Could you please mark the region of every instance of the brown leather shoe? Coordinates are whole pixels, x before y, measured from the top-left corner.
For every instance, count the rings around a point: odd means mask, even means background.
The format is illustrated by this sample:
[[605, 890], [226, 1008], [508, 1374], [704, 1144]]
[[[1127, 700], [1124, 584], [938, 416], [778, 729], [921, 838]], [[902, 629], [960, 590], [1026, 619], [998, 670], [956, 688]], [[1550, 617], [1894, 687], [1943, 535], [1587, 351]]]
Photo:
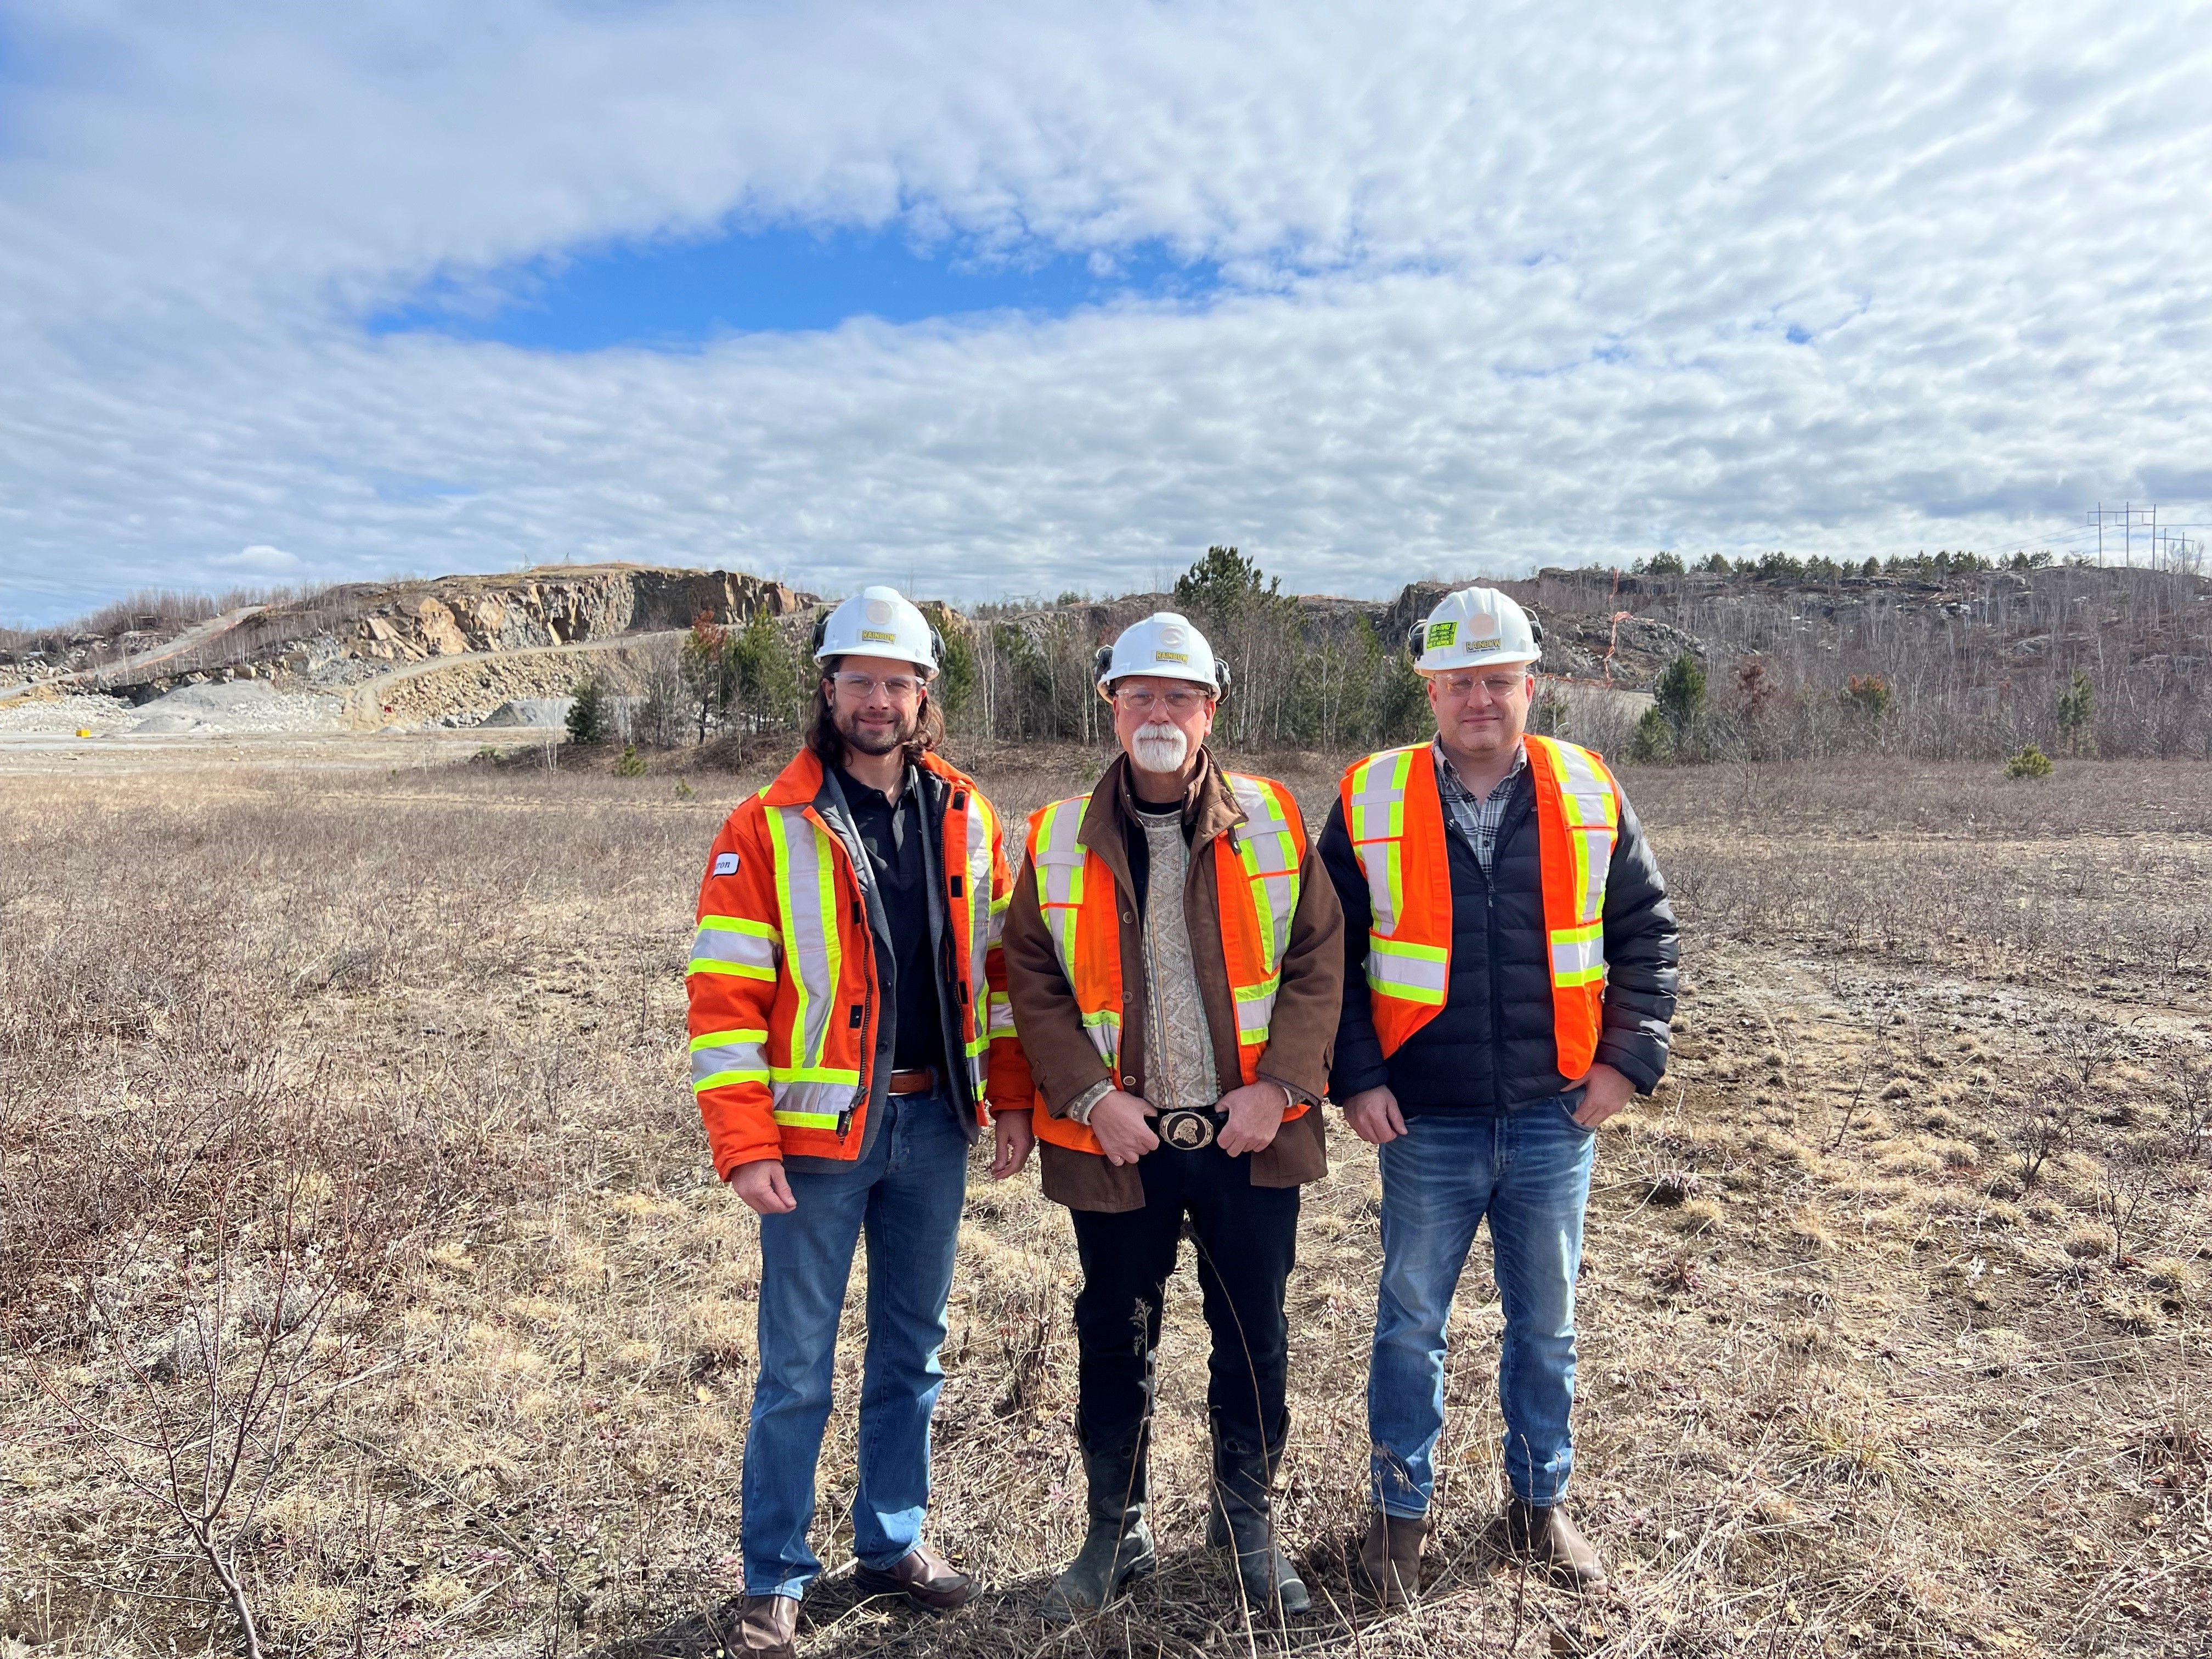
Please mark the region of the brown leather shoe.
[[1356, 1564], [1364, 1589], [1385, 1607], [1407, 1605], [1419, 1599], [1420, 1586], [1420, 1553], [1430, 1524], [1427, 1517], [1395, 1518], [1378, 1508], [1371, 1513], [1369, 1527], [1358, 1552]]
[[795, 1634], [799, 1603], [794, 1596], [774, 1595], [747, 1595], [738, 1632], [738, 1652], [750, 1659], [797, 1659]]
[[1562, 1505], [1536, 1506], [1515, 1498], [1510, 1502], [1505, 1517], [1507, 1548], [1551, 1569], [1554, 1576], [1585, 1590], [1603, 1586], [1607, 1579], [1597, 1552], [1582, 1534]]
[[917, 1610], [947, 1613], [965, 1605], [977, 1592], [975, 1579], [961, 1572], [926, 1543], [918, 1545], [889, 1570], [875, 1570], [863, 1565], [855, 1570], [854, 1581], [868, 1595], [903, 1595]]

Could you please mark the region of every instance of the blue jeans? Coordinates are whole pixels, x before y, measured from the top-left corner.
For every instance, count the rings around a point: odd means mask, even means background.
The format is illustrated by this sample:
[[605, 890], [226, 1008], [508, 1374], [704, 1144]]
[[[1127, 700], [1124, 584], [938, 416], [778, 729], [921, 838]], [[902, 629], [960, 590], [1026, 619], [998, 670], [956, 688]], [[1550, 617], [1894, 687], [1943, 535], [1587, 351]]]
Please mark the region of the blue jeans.
[[929, 1491], [930, 1422], [944, 1376], [939, 1363], [965, 1187], [969, 1144], [942, 1093], [887, 1098], [867, 1156], [830, 1172], [787, 1173], [797, 1208], [760, 1217], [762, 1268], [757, 1334], [760, 1363], [742, 1464], [740, 1534], [746, 1593], [799, 1596], [822, 1566], [806, 1542], [815, 1509], [815, 1473], [831, 1400], [836, 1337], [857, 1238], [865, 1236], [867, 1249], [866, 1339], [859, 1413], [858, 1486], [852, 1514], [856, 1555], [868, 1567], [890, 1568], [918, 1544]]
[[1406, 1134], [1380, 1146], [1384, 1255], [1369, 1382], [1371, 1497], [1388, 1514], [1407, 1518], [1425, 1514], [1434, 1486], [1433, 1454], [1443, 1422], [1447, 1316], [1480, 1221], [1489, 1217], [1495, 1273], [1505, 1320], [1498, 1377], [1506, 1468], [1514, 1495], [1532, 1504], [1556, 1504], [1565, 1495], [1572, 1462], [1570, 1422], [1576, 1358], [1573, 1308], [1595, 1135], [1572, 1121], [1579, 1090], [1508, 1113], [1410, 1116]]

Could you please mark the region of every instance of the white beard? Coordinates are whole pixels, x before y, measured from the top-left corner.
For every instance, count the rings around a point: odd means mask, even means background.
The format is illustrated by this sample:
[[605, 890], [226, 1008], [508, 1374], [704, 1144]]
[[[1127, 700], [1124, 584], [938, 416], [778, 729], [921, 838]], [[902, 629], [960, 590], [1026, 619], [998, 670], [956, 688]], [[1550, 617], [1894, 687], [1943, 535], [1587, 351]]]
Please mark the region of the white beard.
[[1133, 763], [1150, 772], [1170, 775], [1181, 771], [1190, 751], [1187, 735], [1173, 723], [1157, 721], [1140, 728], [1131, 738], [1130, 751]]

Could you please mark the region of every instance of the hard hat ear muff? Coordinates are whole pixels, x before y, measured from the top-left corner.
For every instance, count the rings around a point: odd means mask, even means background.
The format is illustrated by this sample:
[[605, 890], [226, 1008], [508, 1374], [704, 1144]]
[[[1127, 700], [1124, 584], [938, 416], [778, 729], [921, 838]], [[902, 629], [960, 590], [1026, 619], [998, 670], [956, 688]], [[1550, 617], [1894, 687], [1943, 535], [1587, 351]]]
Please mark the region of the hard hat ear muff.
[[929, 629], [929, 641], [933, 662], [935, 665], [932, 672], [940, 672], [946, 659], [945, 641], [939, 629], [933, 626]]
[[1418, 664], [1424, 653], [1427, 623], [1424, 622], [1415, 622], [1409, 629], [1407, 643], [1413, 659]]
[[1528, 618], [1531, 631], [1533, 642], [1540, 646], [1544, 639], [1544, 630], [1540, 622], [1531, 613]]
[[825, 639], [830, 612], [825, 610], [817, 615], [812, 623], [809, 649], [811, 653], [819, 653]]
[[1231, 674], [1227, 663], [1217, 657], [1214, 666], [1217, 699], [1226, 695], [1230, 688]]
[[1114, 647], [1109, 644], [1103, 644], [1097, 647], [1093, 659], [1093, 681], [1103, 687], [1111, 665], [1114, 653]]

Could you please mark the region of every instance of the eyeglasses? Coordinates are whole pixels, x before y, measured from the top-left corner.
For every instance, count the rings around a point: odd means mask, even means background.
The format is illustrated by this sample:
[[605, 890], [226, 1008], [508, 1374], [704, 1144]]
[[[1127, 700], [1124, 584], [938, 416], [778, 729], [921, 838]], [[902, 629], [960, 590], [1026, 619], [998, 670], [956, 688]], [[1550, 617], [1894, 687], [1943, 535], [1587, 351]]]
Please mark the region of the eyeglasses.
[[1178, 718], [1187, 716], [1195, 711], [1208, 699], [1209, 694], [1199, 689], [1179, 689], [1162, 694], [1143, 688], [1116, 689], [1113, 694], [1114, 699], [1121, 707], [1135, 714], [1146, 714], [1164, 699], [1168, 713]]
[[1455, 698], [1465, 698], [1470, 696], [1479, 684], [1493, 700], [1504, 700], [1525, 687], [1525, 676], [1520, 673], [1478, 676], [1470, 672], [1437, 676], [1447, 694]]
[[835, 684], [848, 697], [856, 700], [866, 700], [879, 688], [894, 701], [902, 702], [910, 701], [920, 696], [925, 684], [916, 677], [899, 675], [878, 677], [855, 672], [841, 672], [834, 676]]

